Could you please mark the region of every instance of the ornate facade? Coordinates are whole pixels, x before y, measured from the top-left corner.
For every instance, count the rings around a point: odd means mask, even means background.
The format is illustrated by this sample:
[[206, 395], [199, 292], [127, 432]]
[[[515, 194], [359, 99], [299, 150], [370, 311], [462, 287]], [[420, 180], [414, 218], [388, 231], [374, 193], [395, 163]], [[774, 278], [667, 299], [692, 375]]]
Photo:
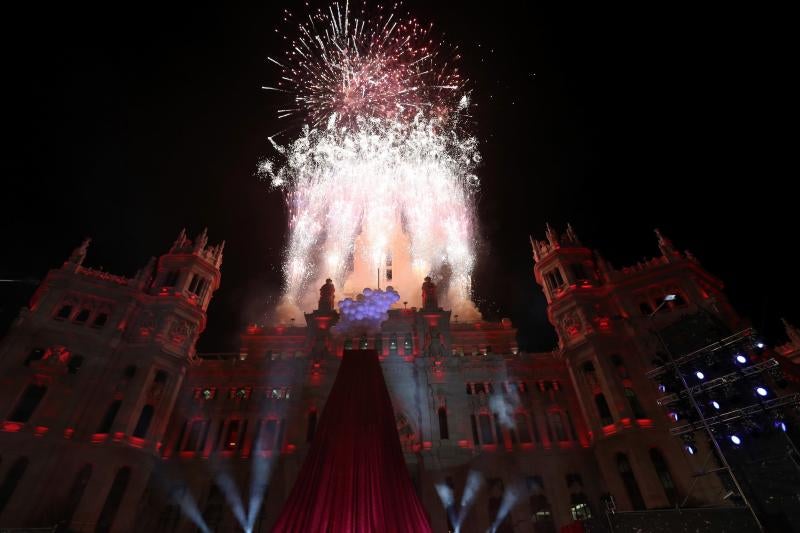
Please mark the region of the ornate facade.
[[[345, 337], [336, 333], [335, 288], [330, 282], [321, 288], [318, 308], [305, 314], [306, 325], [251, 326], [242, 334], [239, 354], [197, 355], [194, 344], [205, 326], [207, 305], [220, 282], [223, 245], [209, 246], [205, 232], [191, 241], [183, 231], [170, 249], [130, 279], [83, 267], [88, 240], [47, 276], [0, 347], [0, 527], [61, 525], [75, 531], [195, 531], [202, 521], [212, 531], [269, 530], [296, 478], [345, 348], [377, 349], [395, 410], [395, 420], [411, 476], [436, 532], [453, 527], [435, 486], [448, 486], [459, 503], [475, 471], [483, 478], [461, 531], [485, 531], [493, 523], [505, 496], [514, 495], [514, 506], [497, 531], [555, 531], [576, 521], [602, 516], [609, 504], [621, 510], [666, 508], [689, 493], [700, 459], [688, 455], [669, 433], [671, 422], [656, 401], [658, 392], [645, 375], [658, 348], [652, 331], [701, 308], [735, 329], [742, 323], [723, 295], [721, 282], [658, 233], [659, 257], [618, 270], [581, 242], [569, 226], [562, 236], [548, 226], [543, 241], [533, 239], [534, 275], [547, 297], [549, 319], [558, 332], [559, 346], [550, 353], [520, 352], [510, 320], [464, 322], [438, 306], [435, 283], [428, 279], [420, 290], [422, 308], [392, 308], [379, 334]], [[690, 494], [696, 505], [720, 504], [723, 487], [711, 476], [698, 479]], [[268, 485], [253, 481], [264, 467], [269, 473]]]

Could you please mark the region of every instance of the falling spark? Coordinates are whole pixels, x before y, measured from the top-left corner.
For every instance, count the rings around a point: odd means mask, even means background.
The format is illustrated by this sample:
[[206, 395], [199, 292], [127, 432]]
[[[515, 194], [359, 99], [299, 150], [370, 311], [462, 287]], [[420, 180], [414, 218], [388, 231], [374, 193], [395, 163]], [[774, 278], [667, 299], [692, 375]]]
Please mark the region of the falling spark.
[[344, 287], [357, 263], [366, 263], [372, 273], [396, 250], [398, 233], [406, 237], [413, 280], [401, 289], [417, 291], [424, 276], [431, 275], [446, 286], [445, 303], [465, 320], [480, 317], [471, 297], [471, 276], [475, 261], [474, 199], [480, 182], [474, 172], [480, 160], [476, 139], [466, 129], [470, 100], [457, 66], [458, 54], [433, 37], [432, 28], [400, 13], [397, 6], [390, 10], [378, 9], [378, 15], [354, 14], [349, 4], [334, 3], [297, 22], [288, 11], [284, 21], [296, 28], [283, 57], [267, 59], [282, 70], [276, 85], [267, 89], [291, 94], [292, 103], [278, 110], [279, 117], [294, 117], [306, 122], [298, 138], [283, 146], [270, 137], [280, 161], [263, 160], [258, 171], [273, 187], [285, 190], [290, 212], [290, 236], [284, 262], [285, 294], [278, 315], [299, 316], [299, 309], [313, 303], [316, 283], [330, 276], [338, 287]]

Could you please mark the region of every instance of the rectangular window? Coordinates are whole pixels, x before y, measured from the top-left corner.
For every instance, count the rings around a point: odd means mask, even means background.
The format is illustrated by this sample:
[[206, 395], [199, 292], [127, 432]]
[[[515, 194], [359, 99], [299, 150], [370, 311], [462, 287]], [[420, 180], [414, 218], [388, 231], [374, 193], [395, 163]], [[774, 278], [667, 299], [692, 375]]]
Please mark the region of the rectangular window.
[[271, 419], [265, 422], [262, 426], [258, 449], [261, 450], [265, 450], [269, 451], [275, 449], [275, 442], [277, 431], [277, 420]]
[[584, 267], [583, 263], [576, 263], [571, 265], [571, 268], [574, 279], [577, 281], [587, 280], [588, 276]]
[[480, 444], [477, 425], [476, 416], [473, 414], [470, 415], [472, 433], [474, 446], [478, 446]]
[[223, 443], [223, 448], [227, 450], [233, 450], [237, 448], [239, 444], [240, 434], [240, 420], [231, 420], [228, 425], [225, 439]]
[[481, 444], [494, 444], [494, 439], [492, 429], [491, 417], [487, 414], [479, 414], [479, 420], [481, 439]]
[[31, 417], [46, 393], [47, 387], [39, 385], [29, 384], [19, 399], [8, 420], [14, 422], [27, 423]]
[[496, 433], [497, 439], [498, 444], [503, 444], [504, 440], [502, 429], [502, 427], [500, 423], [499, 416], [498, 414], [494, 414], [495, 429]]
[[205, 421], [201, 420], [193, 420], [191, 423], [187, 439], [183, 449], [185, 451], [197, 451], [200, 447], [200, 439], [204, 429]]
[[531, 443], [531, 435], [529, 429], [527, 417], [524, 413], [517, 413], [515, 416], [517, 434], [518, 434], [520, 443]]

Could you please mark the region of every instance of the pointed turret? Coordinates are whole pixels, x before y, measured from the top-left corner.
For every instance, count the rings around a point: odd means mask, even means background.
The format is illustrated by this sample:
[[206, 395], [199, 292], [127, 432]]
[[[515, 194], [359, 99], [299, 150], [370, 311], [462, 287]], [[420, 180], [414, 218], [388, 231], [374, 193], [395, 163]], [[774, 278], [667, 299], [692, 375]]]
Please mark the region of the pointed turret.
[[581, 246], [581, 243], [571, 224], [567, 224], [566, 232], [565, 236], [567, 241], [572, 245], [577, 246]]
[[679, 254], [669, 239], [663, 236], [659, 229], [654, 230], [658, 240], [658, 245], [661, 252], [664, 257], [669, 259]]
[[535, 262], [539, 261], [541, 257], [541, 248], [539, 243], [533, 237], [529, 235], [529, 238]]
[[785, 318], [780, 318], [783, 324], [787, 335], [793, 345], [794, 344], [800, 350], [800, 328], [799, 328], [788, 322]]
[[79, 246], [74, 249], [68, 259], [67, 263], [76, 266], [81, 266], [86, 257], [89, 245], [92, 239], [88, 237], [86, 237]]
[[546, 223], [546, 227], [545, 234], [550, 246], [554, 249], [559, 247], [559, 240], [558, 235], [555, 230], [551, 227], [549, 223]]

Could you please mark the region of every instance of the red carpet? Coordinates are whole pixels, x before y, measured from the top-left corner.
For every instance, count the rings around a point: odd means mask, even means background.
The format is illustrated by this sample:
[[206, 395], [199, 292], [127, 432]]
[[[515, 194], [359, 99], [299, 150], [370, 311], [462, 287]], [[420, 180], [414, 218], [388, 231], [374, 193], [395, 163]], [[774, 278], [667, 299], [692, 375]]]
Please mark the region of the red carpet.
[[273, 530], [277, 533], [402, 532], [426, 533], [431, 531], [425, 512], [415, 492], [405, 464], [395, 423], [394, 412], [375, 350], [345, 351], [337, 376], [323, 412], [314, 438], [297, 480]]

